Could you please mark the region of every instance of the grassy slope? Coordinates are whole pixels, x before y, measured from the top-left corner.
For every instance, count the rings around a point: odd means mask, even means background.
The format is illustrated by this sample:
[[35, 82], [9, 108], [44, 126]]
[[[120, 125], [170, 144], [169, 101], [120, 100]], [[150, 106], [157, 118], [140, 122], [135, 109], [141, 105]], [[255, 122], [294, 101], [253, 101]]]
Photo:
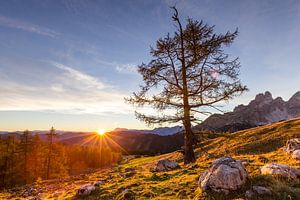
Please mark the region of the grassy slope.
[[[206, 141], [202, 144], [202, 152], [199, 147], [196, 151], [198, 156], [197, 163], [184, 166], [180, 169], [168, 172], [158, 173], [151, 173], [149, 170], [154, 164], [158, 160], [162, 158], [168, 158], [176, 160], [182, 165], [182, 156], [178, 153], [173, 153], [150, 157], [134, 158], [110, 169], [103, 170], [96, 173], [80, 177], [72, 178], [61, 181], [47, 181], [38, 183], [36, 187], [47, 188], [43, 194], [43, 200], [54, 196], [54, 199], [73, 199], [77, 188], [81, 185], [87, 183], [92, 183], [99, 180], [103, 180], [105, 184], [91, 195], [84, 199], [122, 199], [124, 189], [133, 190], [137, 199], [232, 199], [242, 197], [246, 189], [253, 185], [259, 185], [266, 186], [272, 189], [275, 194], [268, 199], [300, 199], [300, 180], [289, 180], [268, 176], [262, 176], [259, 171], [260, 167], [266, 163], [281, 163], [300, 168], [300, 162], [292, 159], [281, 149], [288, 138], [300, 137], [300, 118], [287, 121], [237, 132], [232, 134], [224, 134], [217, 138]], [[222, 196], [210, 196], [201, 193], [201, 191], [198, 187], [198, 180], [201, 173], [207, 169], [211, 161], [224, 155], [229, 155], [242, 160], [247, 160], [249, 164], [246, 167], [251, 177], [247, 185], [236, 193], [226, 197]], [[128, 172], [124, 172], [124, 168], [134, 167], [136, 173]], [[208, 153], [203, 153], [204, 148]], [[56, 194], [53, 191], [61, 191]]]

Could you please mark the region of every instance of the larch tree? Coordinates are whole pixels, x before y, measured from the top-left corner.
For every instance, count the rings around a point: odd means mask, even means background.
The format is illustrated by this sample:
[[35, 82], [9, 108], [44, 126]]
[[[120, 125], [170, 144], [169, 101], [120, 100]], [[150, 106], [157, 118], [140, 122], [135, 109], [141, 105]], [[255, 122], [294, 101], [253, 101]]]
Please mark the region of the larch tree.
[[[197, 141], [194, 133], [192, 129], [192, 123], [197, 121], [195, 114], [210, 114], [213, 107], [217, 110], [216, 104], [223, 101], [227, 101], [242, 93], [248, 89], [242, 84], [239, 78], [240, 63], [238, 58], [232, 58], [222, 49], [231, 45], [238, 34], [237, 30], [223, 34], [214, 34], [214, 26], [210, 26], [201, 21], [194, 20], [189, 18], [184, 27], [179, 18], [177, 9], [173, 7], [174, 13], [172, 18], [176, 26], [176, 30], [173, 36], [169, 34], [165, 37], [158, 40], [155, 47], [151, 49], [150, 53], [153, 59], [147, 64], [142, 64], [138, 66], [138, 71], [143, 77], [144, 84], [140, 86], [140, 91], [135, 93], [130, 97], [124, 99], [129, 103], [135, 106], [140, 107], [150, 106], [158, 111], [158, 115], [149, 115], [136, 111], [135, 113], [137, 118], [149, 124], [175, 123], [182, 122], [184, 127], [184, 164], [195, 162], [194, 146]], [[168, 114], [170, 110], [174, 110], [174, 114]]]

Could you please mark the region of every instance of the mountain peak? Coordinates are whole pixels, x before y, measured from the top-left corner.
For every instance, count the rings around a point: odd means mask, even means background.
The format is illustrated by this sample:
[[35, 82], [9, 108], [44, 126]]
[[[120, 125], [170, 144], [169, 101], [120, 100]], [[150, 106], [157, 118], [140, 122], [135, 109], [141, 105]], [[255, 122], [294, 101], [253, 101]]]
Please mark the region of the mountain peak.
[[209, 117], [202, 123], [198, 127], [201, 129], [205, 129], [215, 131], [229, 131], [231, 132], [257, 126], [268, 124], [297, 117], [300, 117], [300, 91], [296, 93], [292, 96], [288, 102], [285, 101], [280, 97], [273, 99], [271, 92], [267, 91], [265, 93], [261, 93], [256, 95], [255, 99], [251, 101], [248, 105], [240, 105], [235, 108], [233, 112], [229, 112], [218, 116], [212, 115]]
[[260, 101], [258, 102], [264, 101], [268, 101], [273, 100], [273, 98], [271, 92], [267, 91], [264, 93], [260, 93], [256, 95], [255, 100], [256, 101]]
[[296, 92], [289, 100], [289, 102], [298, 101], [300, 101], [300, 91]]

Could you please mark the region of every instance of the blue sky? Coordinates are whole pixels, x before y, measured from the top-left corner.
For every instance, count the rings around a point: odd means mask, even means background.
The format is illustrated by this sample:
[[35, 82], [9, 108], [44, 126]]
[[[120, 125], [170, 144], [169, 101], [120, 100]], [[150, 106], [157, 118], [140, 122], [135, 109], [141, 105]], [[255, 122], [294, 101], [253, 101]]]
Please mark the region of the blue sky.
[[227, 49], [228, 53], [239, 57], [242, 65], [241, 72], [242, 82], [248, 86], [250, 91], [225, 105], [224, 109], [229, 111], [238, 104], [245, 104], [259, 92], [270, 91], [276, 96], [281, 96], [286, 100], [294, 93], [299, 90], [300, 81], [299, 77], [300, 71], [299, 63], [300, 47], [300, 2], [295, 0], [278, 1], [274, 0], [256, 1], [251, 0], [185, 1], [109, 0], [105, 1], [73, 0], [60, 1], [56, 0], [30, 0], [26, 1], [16, 0], [0, 1], [0, 130], [48, 129], [52, 126], [62, 130], [76, 130], [91, 131], [100, 128], [110, 130], [116, 127], [139, 128], [147, 128], [144, 124], [135, 119], [132, 107], [124, 103], [123, 98], [136, 91], [142, 80], [136, 71], [136, 66], [141, 63], [150, 61], [149, 50], [150, 45], [154, 45], [156, 40], [169, 32], [173, 34], [174, 28], [169, 7], [176, 4], [182, 19], [189, 17], [204, 21], [211, 25], [215, 25], [215, 32], [220, 33], [238, 28], [240, 33], [234, 44]]

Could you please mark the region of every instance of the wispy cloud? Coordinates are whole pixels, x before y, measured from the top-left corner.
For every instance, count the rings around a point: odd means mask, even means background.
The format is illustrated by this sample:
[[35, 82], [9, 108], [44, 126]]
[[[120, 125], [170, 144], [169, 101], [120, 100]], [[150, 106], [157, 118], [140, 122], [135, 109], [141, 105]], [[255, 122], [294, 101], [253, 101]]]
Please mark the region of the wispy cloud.
[[[70, 66], [55, 62], [51, 62], [52, 68], [45, 68], [45, 74], [40, 74], [34, 73], [36, 69], [32, 69], [32, 73], [26, 77], [22, 78], [39, 79], [37, 78], [44, 80], [38, 84], [25, 84], [9, 77], [2, 77], [0, 80], [0, 91], [1, 95], [0, 102], [0, 111], [42, 111], [75, 114], [96, 114], [100, 115], [115, 114], [127, 114], [132, 113], [132, 108], [124, 103], [124, 96], [129, 95], [126, 93], [116, 89], [114, 86], [106, 84], [97, 78], [75, 69]], [[27, 72], [22, 75], [26, 76]]]
[[87, 85], [89, 87], [99, 89], [99, 90], [104, 88], [105, 87], [103, 83], [97, 79], [87, 74], [74, 69], [65, 65], [59, 63], [55, 63], [54, 61], [53, 65], [58, 68], [66, 72], [66, 76], [68, 76], [72, 79], [79, 81], [83, 84]]
[[37, 34], [54, 38], [60, 35], [59, 33], [53, 30], [43, 27], [19, 20], [6, 17], [7, 16], [1, 16], [0, 14], [0, 25], [12, 28], [19, 29], [24, 31], [31, 32]]
[[121, 64], [116, 62], [110, 62], [98, 59], [96, 59], [96, 63], [97, 62], [104, 65], [112, 67], [118, 72], [121, 73], [136, 73], [137, 71], [137, 65], [135, 64], [129, 63], [125, 64]]

